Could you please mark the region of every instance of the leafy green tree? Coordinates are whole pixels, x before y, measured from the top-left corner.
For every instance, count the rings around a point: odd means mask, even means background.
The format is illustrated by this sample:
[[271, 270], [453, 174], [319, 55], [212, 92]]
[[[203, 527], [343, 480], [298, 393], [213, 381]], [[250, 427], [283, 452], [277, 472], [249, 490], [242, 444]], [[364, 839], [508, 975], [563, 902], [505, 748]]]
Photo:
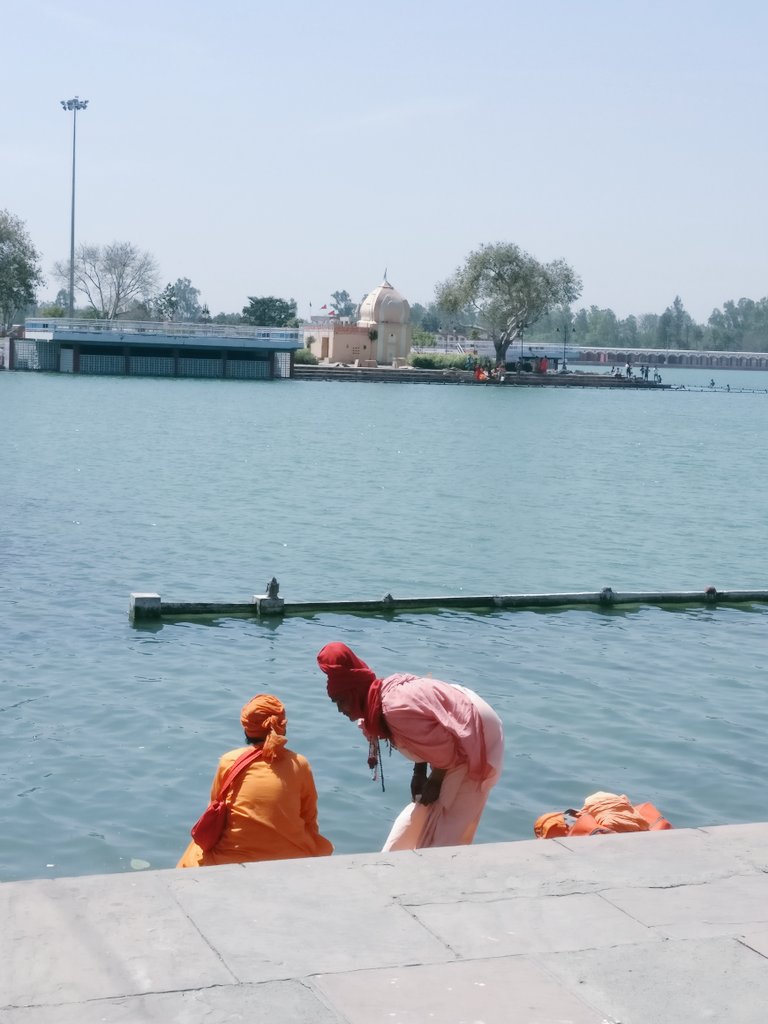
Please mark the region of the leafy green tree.
[[657, 347], [658, 339], [658, 326], [660, 318], [658, 314], [648, 313], [640, 315], [637, 319], [638, 327], [638, 343], [641, 347], [648, 348], [652, 348]]
[[[158, 286], [158, 273], [156, 261], [150, 253], [141, 251], [130, 242], [114, 242], [105, 246], [82, 244], [76, 250], [74, 272], [75, 289], [85, 296], [88, 308], [94, 312], [97, 317], [111, 320], [125, 315], [128, 310], [138, 302], [147, 302]], [[70, 265], [67, 260], [55, 263], [55, 273], [58, 278], [68, 282]]]
[[471, 253], [452, 277], [437, 287], [437, 303], [449, 312], [458, 313], [468, 305], [476, 311], [478, 325], [487, 330], [496, 350], [497, 364], [505, 362], [508, 348], [515, 340], [522, 339], [523, 332], [554, 306], [568, 304], [576, 299], [581, 291], [581, 280], [563, 259], [543, 264], [511, 242], [484, 245]]
[[200, 290], [193, 287], [189, 278], [178, 278], [174, 284], [169, 283], [155, 300], [155, 306], [156, 312], [160, 319], [175, 321], [198, 321], [201, 314], [201, 307], [199, 301]]
[[294, 363], [300, 365], [318, 365], [318, 358], [313, 354], [309, 348], [303, 348], [298, 350], [294, 354]]
[[421, 327], [424, 331], [432, 334], [440, 330], [442, 318], [437, 310], [432, 307], [436, 304], [432, 303], [423, 313], [421, 319]]
[[357, 305], [351, 298], [347, 290], [333, 292], [331, 296], [332, 301], [331, 305], [337, 316], [342, 317], [353, 317], [357, 309]]
[[67, 317], [69, 312], [69, 296], [68, 289], [59, 289], [54, 300], [39, 304], [36, 311], [36, 315], [53, 318], [62, 317]]
[[246, 322], [241, 314], [235, 313], [222, 313], [217, 314], [212, 318], [212, 322], [221, 325], [239, 325]]
[[606, 308], [600, 308], [594, 305], [588, 310], [588, 322], [589, 344], [602, 347], [617, 346], [619, 342], [618, 320], [613, 310]]
[[676, 296], [673, 302], [658, 319], [657, 328], [658, 347], [662, 348], [683, 349], [690, 349], [695, 336], [695, 325], [692, 319], [685, 309], [680, 296]]
[[297, 308], [295, 300], [291, 299], [287, 301], [273, 296], [259, 297], [248, 296], [249, 304], [243, 308], [242, 316], [244, 322], [257, 326], [270, 326], [277, 327], [294, 326], [297, 322], [296, 318]]
[[39, 304], [36, 311], [37, 316], [49, 318], [63, 318], [68, 316], [68, 305], [63, 306], [53, 302]]
[[637, 319], [634, 315], [630, 315], [619, 323], [619, 343], [621, 347], [639, 347], [639, 331]]
[[169, 283], [162, 292], [154, 301], [155, 309], [158, 319], [165, 321], [171, 321], [175, 320], [178, 306], [178, 299], [174, 291], [173, 286]]
[[151, 321], [156, 319], [157, 314], [153, 303], [151, 299], [135, 299], [127, 303], [124, 310], [121, 315], [124, 319], [134, 321]]
[[578, 344], [587, 345], [590, 343], [588, 339], [589, 329], [589, 324], [587, 310], [582, 308], [574, 315], [573, 326], [574, 330], [578, 335], [581, 340]]
[[410, 321], [414, 330], [421, 326], [423, 317], [426, 312], [426, 308], [420, 303], [416, 302], [410, 305]]
[[435, 335], [427, 331], [420, 327], [416, 327], [412, 333], [412, 343], [414, 347], [421, 348], [434, 347], [436, 343]]
[[722, 309], [715, 309], [709, 317], [708, 324], [712, 347], [719, 350], [744, 351], [768, 351], [768, 297], [755, 301], [743, 297], [736, 302], [729, 300], [724, 303]]
[[31, 241], [23, 221], [6, 210], [0, 210], [0, 330], [4, 333], [10, 328], [16, 318], [24, 314], [25, 310], [35, 302], [36, 287], [44, 282], [39, 266], [39, 253]]
[[431, 334], [444, 330], [450, 330], [469, 334], [475, 325], [477, 320], [476, 311], [470, 307], [466, 307], [458, 312], [442, 308], [436, 301], [432, 301], [428, 306], [416, 302], [410, 305], [410, 322], [414, 331], [421, 329]]

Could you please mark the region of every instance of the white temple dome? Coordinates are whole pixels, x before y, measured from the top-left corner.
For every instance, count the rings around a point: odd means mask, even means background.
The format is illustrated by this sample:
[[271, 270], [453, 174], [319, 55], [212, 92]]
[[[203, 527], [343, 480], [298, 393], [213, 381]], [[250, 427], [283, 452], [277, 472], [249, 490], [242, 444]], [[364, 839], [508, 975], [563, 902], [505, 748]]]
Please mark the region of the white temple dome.
[[360, 306], [358, 324], [362, 326], [370, 326], [378, 324], [395, 324], [402, 325], [410, 322], [410, 307], [407, 301], [388, 281], [385, 274], [382, 284], [367, 295]]

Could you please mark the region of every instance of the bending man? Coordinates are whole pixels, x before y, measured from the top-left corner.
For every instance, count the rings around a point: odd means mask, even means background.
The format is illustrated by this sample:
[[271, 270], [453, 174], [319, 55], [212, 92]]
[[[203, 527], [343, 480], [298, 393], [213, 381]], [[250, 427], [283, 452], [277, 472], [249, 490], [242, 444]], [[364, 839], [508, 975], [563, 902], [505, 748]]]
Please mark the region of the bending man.
[[359, 724], [369, 742], [369, 766], [373, 769], [380, 760], [379, 741], [384, 739], [415, 764], [411, 785], [412, 802], [398, 816], [383, 847], [384, 851], [471, 844], [490, 791], [500, 775], [504, 747], [502, 722], [492, 708], [471, 690], [434, 679], [400, 673], [381, 679], [345, 645], [336, 641], [325, 646], [317, 656], [319, 666], [328, 678], [327, 690], [338, 711]]

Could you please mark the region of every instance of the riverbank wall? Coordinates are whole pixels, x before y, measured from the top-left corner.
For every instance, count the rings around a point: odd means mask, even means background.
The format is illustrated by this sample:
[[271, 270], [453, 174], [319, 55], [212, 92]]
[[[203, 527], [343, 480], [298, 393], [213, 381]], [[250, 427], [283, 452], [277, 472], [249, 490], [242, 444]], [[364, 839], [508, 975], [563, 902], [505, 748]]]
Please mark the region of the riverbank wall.
[[430, 850], [7, 883], [0, 885], [1, 930], [0, 1021], [4, 1024], [198, 1024], [222, 1024], [248, 1019], [287, 1024], [563, 1024], [691, 1024], [702, 1021], [764, 1024], [768, 993], [768, 823], [525, 842]]

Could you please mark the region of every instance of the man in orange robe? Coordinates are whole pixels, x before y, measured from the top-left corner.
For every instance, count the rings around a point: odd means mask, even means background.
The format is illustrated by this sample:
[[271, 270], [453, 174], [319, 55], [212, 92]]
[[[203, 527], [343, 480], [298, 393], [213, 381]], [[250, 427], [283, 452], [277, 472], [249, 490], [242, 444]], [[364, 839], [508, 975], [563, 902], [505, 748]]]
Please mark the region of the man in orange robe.
[[[221, 838], [213, 848], [206, 852], [192, 840], [176, 866], [182, 868], [222, 864], [331, 855], [333, 845], [319, 833], [317, 819], [317, 794], [309, 761], [287, 748], [285, 708], [275, 696], [260, 694], [242, 708], [241, 721], [249, 747], [262, 747], [262, 756], [249, 764], [233, 781], [226, 795], [228, 809], [226, 826]], [[222, 755], [211, 789], [211, 801], [216, 800], [224, 777], [237, 759], [249, 750], [248, 745]]]

